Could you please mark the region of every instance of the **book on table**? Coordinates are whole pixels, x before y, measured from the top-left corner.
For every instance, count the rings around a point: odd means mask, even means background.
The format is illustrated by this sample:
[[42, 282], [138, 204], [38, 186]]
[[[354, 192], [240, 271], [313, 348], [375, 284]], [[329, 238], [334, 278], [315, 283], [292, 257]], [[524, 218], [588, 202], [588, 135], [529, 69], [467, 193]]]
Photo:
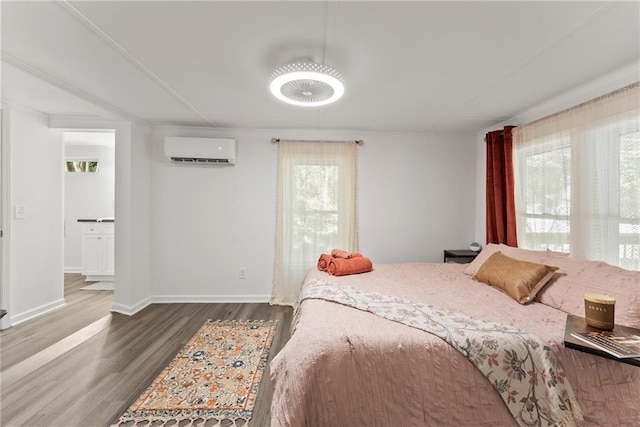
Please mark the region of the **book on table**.
[[590, 332], [573, 332], [571, 335], [584, 342], [619, 358], [636, 358], [640, 357], [640, 334], [636, 335], [627, 333], [621, 333], [617, 331], [594, 331]]
[[566, 347], [587, 352], [603, 357], [638, 366], [640, 366], [640, 329], [621, 325], [615, 325], [614, 329], [609, 331], [601, 330], [587, 325], [585, 319], [581, 317], [572, 315], [568, 315], [566, 325], [564, 342]]

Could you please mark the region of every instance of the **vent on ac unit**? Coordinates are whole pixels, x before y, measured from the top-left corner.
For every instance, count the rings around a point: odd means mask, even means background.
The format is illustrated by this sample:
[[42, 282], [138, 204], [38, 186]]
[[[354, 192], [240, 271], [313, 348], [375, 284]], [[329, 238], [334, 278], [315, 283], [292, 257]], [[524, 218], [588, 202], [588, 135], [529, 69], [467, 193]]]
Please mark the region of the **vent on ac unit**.
[[165, 155], [170, 158], [172, 162], [191, 164], [232, 165], [236, 164], [236, 143], [235, 139], [221, 138], [174, 137], [165, 137], [164, 146]]

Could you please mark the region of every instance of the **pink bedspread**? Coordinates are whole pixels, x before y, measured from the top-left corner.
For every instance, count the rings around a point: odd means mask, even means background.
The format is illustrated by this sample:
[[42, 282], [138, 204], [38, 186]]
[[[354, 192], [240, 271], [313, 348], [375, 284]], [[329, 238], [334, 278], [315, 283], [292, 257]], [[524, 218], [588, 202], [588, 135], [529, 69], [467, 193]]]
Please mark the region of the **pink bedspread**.
[[[480, 372], [459, 353], [437, 337], [352, 308], [320, 300], [307, 300], [302, 303], [294, 318], [291, 339], [270, 364], [273, 393], [271, 426], [517, 426], [496, 392]], [[523, 306], [494, 289], [474, 281], [463, 273], [464, 265], [412, 263], [380, 265], [371, 273], [341, 277], [332, 277], [323, 272], [311, 271], [307, 279], [318, 278], [434, 305], [482, 319], [510, 324], [541, 337], [556, 351], [585, 415], [584, 426], [640, 426], [640, 368], [563, 347], [566, 313], [539, 303]]]

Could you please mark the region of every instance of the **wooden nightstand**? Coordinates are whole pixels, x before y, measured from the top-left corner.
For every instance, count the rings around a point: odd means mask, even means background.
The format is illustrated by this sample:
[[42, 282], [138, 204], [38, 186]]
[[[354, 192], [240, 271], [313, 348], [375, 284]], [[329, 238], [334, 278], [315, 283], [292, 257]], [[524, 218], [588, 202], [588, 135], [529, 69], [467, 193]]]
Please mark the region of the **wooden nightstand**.
[[446, 263], [469, 263], [474, 260], [479, 253], [475, 251], [469, 250], [444, 250], [444, 257], [443, 261]]

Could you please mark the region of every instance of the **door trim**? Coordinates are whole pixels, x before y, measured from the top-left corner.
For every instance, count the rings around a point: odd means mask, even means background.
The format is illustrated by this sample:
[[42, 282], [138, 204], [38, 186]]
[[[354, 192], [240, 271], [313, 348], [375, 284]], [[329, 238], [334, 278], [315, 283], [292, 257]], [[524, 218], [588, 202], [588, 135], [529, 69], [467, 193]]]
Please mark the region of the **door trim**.
[[7, 315], [0, 319], [0, 329], [5, 329], [11, 326], [11, 318], [12, 314], [10, 292], [10, 270], [11, 272], [10, 245], [11, 234], [10, 225], [10, 203], [11, 199], [10, 190], [10, 164], [9, 160], [10, 154], [9, 134], [10, 122], [10, 110], [6, 105], [2, 104], [0, 106], [1, 123], [0, 142], [0, 192], [2, 199], [0, 202], [1, 207], [0, 218], [3, 236], [0, 240], [1, 249], [0, 254], [0, 290], [3, 309], [7, 310]]

